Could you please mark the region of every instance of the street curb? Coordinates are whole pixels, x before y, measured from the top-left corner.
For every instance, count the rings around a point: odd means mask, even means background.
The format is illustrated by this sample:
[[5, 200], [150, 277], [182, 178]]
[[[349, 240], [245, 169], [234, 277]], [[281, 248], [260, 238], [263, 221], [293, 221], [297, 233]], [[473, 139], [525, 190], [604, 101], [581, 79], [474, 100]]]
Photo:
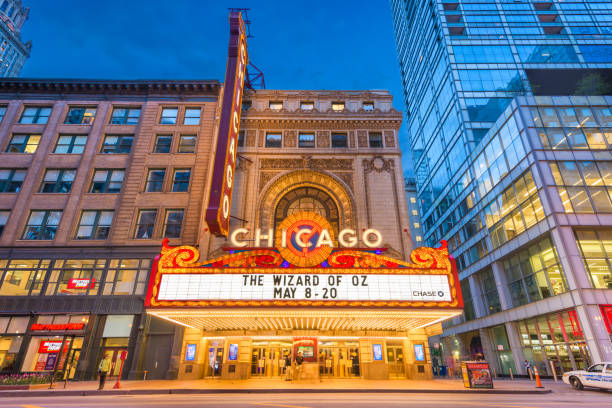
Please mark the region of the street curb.
[[183, 394], [276, 394], [319, 393], [323, 394], [340, 393], [384, 393], [429, 394], [547, 394], [554, 391], [548, 389], [542, 390], [516, 390], [494, 389], [461, 389], [457, 390], [441, 389], [312, 389], [287, 388], [289, 389], [162, 389], [152, 390], [148, 389], [138, 390], [68, 390], [24, 391], [8, 391], [0, 392], [0, 398], [29, 397], [70, 396], [142, 395]]

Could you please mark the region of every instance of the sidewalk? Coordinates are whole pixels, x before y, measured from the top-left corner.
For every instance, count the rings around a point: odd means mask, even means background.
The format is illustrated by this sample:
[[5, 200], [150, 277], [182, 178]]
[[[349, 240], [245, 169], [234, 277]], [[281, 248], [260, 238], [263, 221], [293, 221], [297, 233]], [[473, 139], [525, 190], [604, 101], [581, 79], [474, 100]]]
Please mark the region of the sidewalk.
[[47, 385], [37, 385], [36, 389], [22, 390], [0, 391], [0, 397], [19, 397], [105, 395], [130, 394], [138, 395], [151, 394], [254, 393], [441, 393], [483, 393], [506, 394], [531, 394], [548, 393], [559, 387], [569, 387], [564, 384], [544, 381], [544, 389], [535, 389], [535, 383], [527, 380], [495, 380], [495, 389], [465, 389], [461, 380], [453, 379], [439, 379], [428, 381], [404, 380], [327, 379], [320, 381], [285, 381], [277, 379], [251, 379], [249, 380], [159, 380], [137, 381], [121, 381], [121, 389], [113, 389], [114, 381], [107, 381], [105, 390], [97, 391], [98, 383], [93, 381], [70, 382], [65, 390], [63, 382], [56, 384], [55, 389], [49, 390]]

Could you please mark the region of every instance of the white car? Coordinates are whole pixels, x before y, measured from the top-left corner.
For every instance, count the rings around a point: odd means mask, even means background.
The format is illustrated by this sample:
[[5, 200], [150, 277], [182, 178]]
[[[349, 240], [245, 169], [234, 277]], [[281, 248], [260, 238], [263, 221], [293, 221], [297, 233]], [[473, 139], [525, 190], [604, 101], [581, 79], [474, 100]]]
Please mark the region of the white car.
[[565, 383], [571, 385], [578, 390], [582, 390], [585, 386], [603, 389], [612, 389], [612, 362], [602, 362], [593, 365], [586, 370], [577, 370], [564, 373], [562, 378]]

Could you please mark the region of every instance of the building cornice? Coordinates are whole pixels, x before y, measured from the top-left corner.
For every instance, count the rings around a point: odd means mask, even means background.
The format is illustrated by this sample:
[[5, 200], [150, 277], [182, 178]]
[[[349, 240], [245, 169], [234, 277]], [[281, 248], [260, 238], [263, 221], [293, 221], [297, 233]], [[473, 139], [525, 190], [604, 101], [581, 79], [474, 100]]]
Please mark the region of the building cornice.
[[201, 94], [217, 96], [220, 88], [219, 82], [215, 80], [91, 80], [71, 79], [25, 79], [3, 78], [0, 82], [0, 93], [78, 93], [82, 94], [95, 93], [130, 94]]

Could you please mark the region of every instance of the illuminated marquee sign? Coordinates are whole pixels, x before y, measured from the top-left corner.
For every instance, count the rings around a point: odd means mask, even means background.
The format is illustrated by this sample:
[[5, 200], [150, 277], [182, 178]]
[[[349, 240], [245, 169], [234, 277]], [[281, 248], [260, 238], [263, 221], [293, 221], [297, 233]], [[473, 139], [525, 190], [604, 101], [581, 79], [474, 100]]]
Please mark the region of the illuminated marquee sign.
[[462, 308], [462, 302], [454, 260], [449, 256], [445, 241], [441, 248], [417, 248], [410, 255], [411, 263], [381, 255], [379, 250], [358, 250], [347, 248], [333, 248], [328, 245], [316, 245], [327, 228], [330, 241], [335, 243], [332, 228], [325, 219], [315, 213], [301, 212], [290, 216], [279, 225], [276, 238], [277, 248], [234, 248], [230, 254], [212, 260], [198, 262], [199, 252], [193, 247], [170, 247], [165, 240], [161, 255], [154, 264], [146, 302], [147, 307], [187, 307], [300, 306], [333, 307], [431, 307]]
[[229, 47], [221, 114], [219, 124], [210, 190], [206, 212], [205, 219], [211, 233], [221, 236], [227, 236], [229, 231], [229, 223], [236, 158], [242, 99], [248, 55], [244, 22], [239, 12], [231, 12], [230, 17], [230, 32]]

